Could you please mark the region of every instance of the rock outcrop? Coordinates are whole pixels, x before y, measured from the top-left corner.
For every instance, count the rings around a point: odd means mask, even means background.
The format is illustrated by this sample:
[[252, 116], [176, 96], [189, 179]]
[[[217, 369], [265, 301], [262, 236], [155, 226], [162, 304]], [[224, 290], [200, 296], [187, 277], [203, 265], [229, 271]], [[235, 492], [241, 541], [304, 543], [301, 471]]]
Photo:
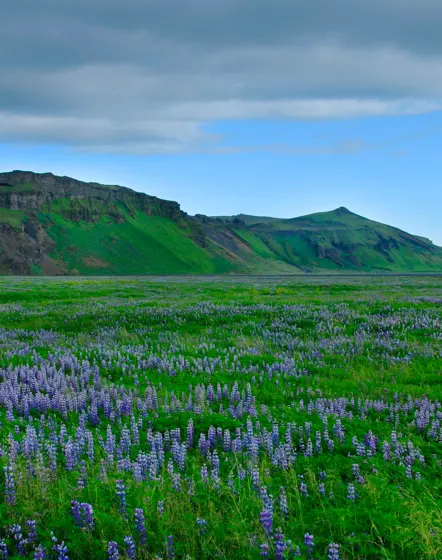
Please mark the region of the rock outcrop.
[[7, 173], [0, 173], [0, 206], [11, 210], [34, 211], [40, 210], [43, 206], [52, 204], [56, 199], [68, 198], [72, 200], [92, 200], [102, 202], [120, 202], [128, 206], [142, 211], [150, 215], [156, 215], [176, 220], [185, 216], [177, 202], [164, 200], [142, 193], [137, 192], [129, 188], [115, 185], [105, 185], [84, 182], [68, 177], [62, 177], [56, 176], [51, 173], [36, 173], [25, 171], [14, 171]]

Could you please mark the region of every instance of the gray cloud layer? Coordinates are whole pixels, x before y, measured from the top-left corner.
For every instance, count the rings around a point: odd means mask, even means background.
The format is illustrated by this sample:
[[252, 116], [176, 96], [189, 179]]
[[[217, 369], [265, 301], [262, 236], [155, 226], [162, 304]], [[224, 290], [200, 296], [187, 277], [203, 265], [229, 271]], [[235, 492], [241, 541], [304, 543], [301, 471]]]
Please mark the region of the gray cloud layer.
[[442, 109], [442, 2], [438, 0], [376, 0], [356, 2], [351, 0], [110, 0], [16, 0], [1, 4], [0, 84], [0, 141], [59, 142], [86, 149], [143, 153], [166, 153], [199, 149], [223, 150], [216, 146], [218, 138], [206, 132], [206, 125], [220, 119], [265, 118], [320, 119], [362, 116], [423, 113]]

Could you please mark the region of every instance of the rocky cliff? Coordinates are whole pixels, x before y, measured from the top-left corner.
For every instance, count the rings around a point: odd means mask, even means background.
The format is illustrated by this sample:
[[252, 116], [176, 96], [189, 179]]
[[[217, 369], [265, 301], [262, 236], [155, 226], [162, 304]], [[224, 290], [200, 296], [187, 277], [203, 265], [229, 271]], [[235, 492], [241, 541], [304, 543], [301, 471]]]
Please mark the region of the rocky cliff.
[[0, 173], [0, 206], [11, 210], [32, 211], [39, 211], [46, 205], [51, 205], [55, 200], [62, 199], [96, 201], [104, 203], [120, 202], [132, 209], [137, 209], [151, 215], [161, 216], [175, 220], [185, 216], [177, 202], [163, 200], [128, 188], [115, 185], [105, 185], [84, 182], [68, 177], [62, 177], [56, 176], [51, 173], [36, 173], [25, 171], [13, 171], [6, 173]]

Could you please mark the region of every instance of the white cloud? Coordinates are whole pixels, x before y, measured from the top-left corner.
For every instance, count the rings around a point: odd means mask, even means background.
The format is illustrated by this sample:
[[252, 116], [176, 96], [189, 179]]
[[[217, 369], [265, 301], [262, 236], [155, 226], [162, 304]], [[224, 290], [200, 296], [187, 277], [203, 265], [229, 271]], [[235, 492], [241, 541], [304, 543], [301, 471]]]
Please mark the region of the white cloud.
[[49, 0], [41, 0], [39, 11], [31, 9], [27, 14], [11, 5], [5, 11], [4, 43], [11, 46], [0, 54], [0, 72], [8, 78], [0, 81], [0, 141], [15, 141], [68, 144], [76, 148], [133, 153], [170, 153], [176, 151], [226, 151], [207, 130], [212, 122], [235, 119], [282, 119], [307, 120], [419, 114], [442, 110], [442, 42], [435, 26], [435, 18], [442, 13], [442, 3], [426, 0], [426, 11], [418, 0], [392, 0], [387, 4], [366, 3], [356, 11], [351, 0], [315, 0], [303, 7], [296, 2], [254, 0], [255, 19], [249, 19], [252, 3], [245, 0], [227, 0], [218, 3], [190, 0], [186, 7], [172, 0], [175, 18], [171, 18], [171, 8], [156, 0], [130, 1], [124, 4], [98, 0], [78, 1], [78, 11]]

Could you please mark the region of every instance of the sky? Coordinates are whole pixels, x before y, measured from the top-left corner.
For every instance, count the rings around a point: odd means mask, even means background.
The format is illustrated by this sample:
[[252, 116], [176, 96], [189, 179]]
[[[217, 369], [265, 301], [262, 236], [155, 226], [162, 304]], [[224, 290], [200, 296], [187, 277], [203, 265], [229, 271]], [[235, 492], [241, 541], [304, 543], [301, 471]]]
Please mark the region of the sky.
[[230, 215], [238, 213], [290, 217], [344, 206], [357, 213], [429, 238], [442, 246], [442, 158], [438, 156], [442, 146], [442, 2], [438, 0], [332, 0], [38, 0], [15, 0], [2, 6], [2, 43], [0, 63], [0, 171], [19, 169], [65, 175], [88, 181], [122, 185], [180, 203], [183, 210], [191, 214]]

